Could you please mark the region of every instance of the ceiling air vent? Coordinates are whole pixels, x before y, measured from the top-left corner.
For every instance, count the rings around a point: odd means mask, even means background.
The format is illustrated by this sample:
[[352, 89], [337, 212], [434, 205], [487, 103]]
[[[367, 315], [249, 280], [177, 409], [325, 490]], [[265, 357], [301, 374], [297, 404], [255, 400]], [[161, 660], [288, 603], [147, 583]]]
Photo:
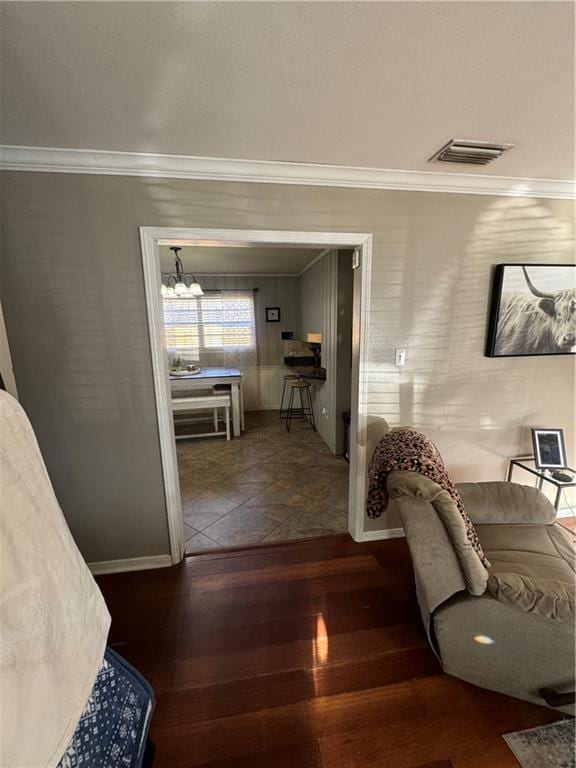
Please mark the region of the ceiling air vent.
[[430, 162], [446, 162], [463, 164], [486, 165], [501, 157], [506, 152], [515, 146], [512, 144], [498, 144], [487, 142], [459, 140], [452, 139], [429, 159]]

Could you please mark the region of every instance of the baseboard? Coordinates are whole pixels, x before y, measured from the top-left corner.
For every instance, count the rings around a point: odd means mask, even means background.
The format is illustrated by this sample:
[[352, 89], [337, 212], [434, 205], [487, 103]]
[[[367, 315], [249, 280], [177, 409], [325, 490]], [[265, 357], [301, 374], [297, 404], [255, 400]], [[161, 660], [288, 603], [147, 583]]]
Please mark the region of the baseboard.
[[576, 511], [568, 507], [564, 507], [557, 510], [556, 517], [559, 518], [563, 518], [572, 517], [576, 516]]
[[245, 407], [245, 412], [271, 411], [278, 411], [280, 407], [279, 403], [278, 405], [256, 406], [249, 407]]
[[361, 532], [356, 540], [360, 542], [382, 540], [405, 537], [404, 528], [393, 528], [389, 529], [366, 531]]
[[[365, 531], [359, 534], [356, 540], [359, 542], [381, 540], [405, 537], [404, 528], [394, 528], [392, 529]], [[574, 511], [568, 508], [563, 508], [558, 510], [556, 517], [559, 518], [569, 518], [575, 516]]]
[[161, 555], [122, 559], [87, 563], [93, 575], [97, 575], [135, 571], [168, 567], [172, 566], [172, 559], [169, 554]]

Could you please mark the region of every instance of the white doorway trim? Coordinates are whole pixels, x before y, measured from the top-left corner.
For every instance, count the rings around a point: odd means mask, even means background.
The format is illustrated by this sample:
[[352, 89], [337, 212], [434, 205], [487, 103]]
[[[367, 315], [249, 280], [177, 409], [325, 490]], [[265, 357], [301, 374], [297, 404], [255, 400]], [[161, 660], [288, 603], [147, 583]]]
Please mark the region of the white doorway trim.
[[317, 247], [336, 249], [351, 249], [359, 251], [359, 266], [354, 273], [353, 321], [352, 336], [352, 368], [349, 521], [349, 532], [357, 542], [364, 539], [364, 507], [366, 491], [367, 359], [367, 332], [369, 312], [372, 235], [364, 233], [299, 232], [287, 231], [208, 229], [140, 226], [140, 235], [154, 383], [171, 555], [174, 565], [184, 557], [185, 544], [173, 421], [172, 416], [168, 364], [164, 342], [164, 327], [160, 294], [161, 278], [159, 245], [198, 245], [208, 242], [228, 246], [236, 244]]

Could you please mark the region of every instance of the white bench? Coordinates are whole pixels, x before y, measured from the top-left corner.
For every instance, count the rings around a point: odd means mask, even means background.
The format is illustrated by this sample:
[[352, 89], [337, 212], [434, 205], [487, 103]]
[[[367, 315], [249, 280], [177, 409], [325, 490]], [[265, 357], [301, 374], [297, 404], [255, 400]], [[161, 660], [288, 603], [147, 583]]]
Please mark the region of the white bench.
[[[172, 414], [193, 412], [195, 411], [213, 409], [214, 432], [176, 435], [176, 440], [200, 437], [226, 435], [226, 439], [230, 441], [230, 416], [231, 398], [230, 394], [214, 394], [184, 397], [172, 399]], [[218, 431], [218, 408], [223, 408], [225, 412], [225, 419], [226, 431]]]

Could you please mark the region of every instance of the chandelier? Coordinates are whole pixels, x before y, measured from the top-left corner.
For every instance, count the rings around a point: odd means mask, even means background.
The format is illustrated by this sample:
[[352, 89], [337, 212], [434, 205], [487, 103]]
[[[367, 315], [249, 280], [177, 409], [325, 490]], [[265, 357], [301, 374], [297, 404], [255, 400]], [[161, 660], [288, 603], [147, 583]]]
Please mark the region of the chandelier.
[[170, 250], [174, 251], [175, 273], [162, 273], [161, 278], [161, 293], [162, 297], [177, 297], [181, 298], [203, 296], [203, 291], [201, 285], [197, 282], [196, 278], [193, 274], [184, 272], [182, 262], [179, 255], [180, 247], [171, 245]]

